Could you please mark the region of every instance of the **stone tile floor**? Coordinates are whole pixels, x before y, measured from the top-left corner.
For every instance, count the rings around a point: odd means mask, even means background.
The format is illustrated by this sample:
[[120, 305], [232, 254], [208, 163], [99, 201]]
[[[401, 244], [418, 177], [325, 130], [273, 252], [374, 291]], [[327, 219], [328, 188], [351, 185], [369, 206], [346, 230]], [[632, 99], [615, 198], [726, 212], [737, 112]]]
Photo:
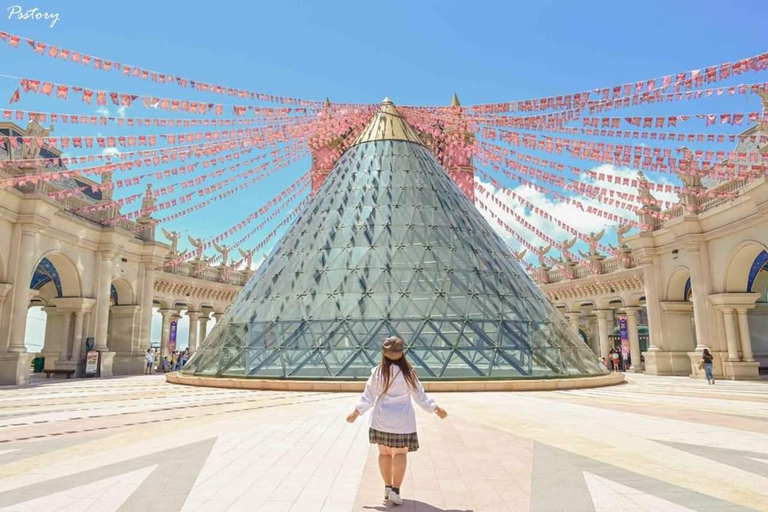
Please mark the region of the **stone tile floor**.
[[[343, 420], [356, 400], [353, 394], [221, 390], [170, 385], [159, 375], [100, 380], [49, 381], [26, 388], [0, 388], [0, 511], [274, 511], [307, 512], [385, 511], [396, 508], [383, 502], [375, 450], [367, 444], [367, 417], [350, 426]], [[422, 449], [411, 455], [403, 492], [402, 512], [516, 511], [719, 511], [768, 510], [768, 382], [719, 382], [714, 387], [693, 379], [628, 375], [629, 383], [618, 387], [564, 392], [434, 394], [450, 415], [447, 420], [417, 412]]]

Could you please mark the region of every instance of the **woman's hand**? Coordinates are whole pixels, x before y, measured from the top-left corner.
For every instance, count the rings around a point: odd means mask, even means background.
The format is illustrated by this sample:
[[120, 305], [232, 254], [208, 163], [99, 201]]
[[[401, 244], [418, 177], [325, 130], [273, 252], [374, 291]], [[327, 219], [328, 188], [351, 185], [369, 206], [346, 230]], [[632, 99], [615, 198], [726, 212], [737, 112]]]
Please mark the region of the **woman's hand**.
[[347, 422], [350, 423], [354, 423], [354, 422], [360, 415], [360, 414], [356, 409], [355, 411], [348, 415], [346, 419]]
[[436, 407], [435, 412], [441, 419], [445, 419], [448, 415], [448, 414], [445, 410], [440, 407]]

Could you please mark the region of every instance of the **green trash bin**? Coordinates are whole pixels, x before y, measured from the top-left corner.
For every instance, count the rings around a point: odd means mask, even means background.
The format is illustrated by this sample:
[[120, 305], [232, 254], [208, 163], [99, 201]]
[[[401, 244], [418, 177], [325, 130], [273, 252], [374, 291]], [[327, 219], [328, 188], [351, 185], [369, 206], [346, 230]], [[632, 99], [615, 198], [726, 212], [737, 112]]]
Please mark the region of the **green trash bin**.
[[44, 368], [44, 362], [45, 358], [40, 356], [37, 357], [33, 359], [33, 372], [36, 373], [42, 373]]

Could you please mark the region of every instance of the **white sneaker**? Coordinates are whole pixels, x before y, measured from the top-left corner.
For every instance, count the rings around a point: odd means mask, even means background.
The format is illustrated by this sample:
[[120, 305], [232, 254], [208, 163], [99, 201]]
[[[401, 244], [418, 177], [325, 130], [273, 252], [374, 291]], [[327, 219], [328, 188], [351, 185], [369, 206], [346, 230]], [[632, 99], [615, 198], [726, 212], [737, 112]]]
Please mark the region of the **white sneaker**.
[[398, 505], [402, 505], [403, 501], [400, 495], [393, 490], [390, 490], [389, 495], [389, 499], [393, 504]]

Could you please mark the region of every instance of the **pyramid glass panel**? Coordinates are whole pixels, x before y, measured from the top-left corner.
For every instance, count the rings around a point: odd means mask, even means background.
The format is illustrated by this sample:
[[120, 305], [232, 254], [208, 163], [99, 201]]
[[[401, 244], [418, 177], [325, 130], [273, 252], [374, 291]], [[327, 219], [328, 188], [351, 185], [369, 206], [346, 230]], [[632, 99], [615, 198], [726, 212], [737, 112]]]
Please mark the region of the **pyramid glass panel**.
[[389, 102], [385, 103], [352, 147], [340, 159], [320, 189], [183, 370], [188, 374], [262, 378], [320, 379], [365, 379], [379, 359], [381, 339], [394, 334], [406, 340], [413, 365], [423, 380], [454, 379], [532, 378], [601, 375], [605, 372], [595, 356], [514, 259], [504, 243]]

